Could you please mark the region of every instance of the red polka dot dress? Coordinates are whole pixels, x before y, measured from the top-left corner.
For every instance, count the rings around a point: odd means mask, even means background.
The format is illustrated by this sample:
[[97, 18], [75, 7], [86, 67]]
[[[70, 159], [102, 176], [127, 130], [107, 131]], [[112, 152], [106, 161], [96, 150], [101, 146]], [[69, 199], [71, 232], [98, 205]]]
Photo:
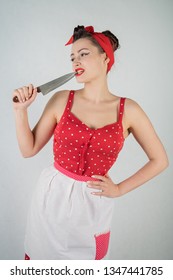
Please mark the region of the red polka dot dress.
[[28, 259], [68, 260], [96, 260], [103, 259], [107, 254], [110, 236], [111, 223], [114, 203], [114, 199], [105, 197], [95, 196], [90, 193], [94, 190], [87, 187], [86, 181], [93, 180], [92, 175], [105, 175], [115, 162], [124, 143], [122, 120], [124, 109], [125, 98], [120, 98], [118, 117], [117, 122], [110, 124], [98, 129], [92, 129], [78, 119], [71, 111], [75, 91], [70, 91], [66, 107], [60, 121], [55, 128], [54, 135], [53, 149], [54, 153], [54, 164], [43, 170], [38, 182], [32, 201], [29, 213], [25, 241], [25, 251]]

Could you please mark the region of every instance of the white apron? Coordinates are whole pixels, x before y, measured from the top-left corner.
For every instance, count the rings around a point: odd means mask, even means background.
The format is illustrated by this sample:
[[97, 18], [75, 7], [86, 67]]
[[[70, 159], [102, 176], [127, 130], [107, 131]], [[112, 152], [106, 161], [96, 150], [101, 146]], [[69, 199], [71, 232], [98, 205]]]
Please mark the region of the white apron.
[[110, 235], [110, 229], [113, 211], [114, 199], [105, 197], [95, 196], [90, 193], [94, 190], [88, 187], [85, 181], [90, 179], [83, 176], [78, 176], [69, 172], [68, 175], [62, 174], [67, 172], [62, 170], [60, 171], [52, 165], [42, 171], [37, 187], [34, 193], [28, 217], [27, 227], [25, 241], [25, 252], [30, 260], [86, 260], [103, 259], [107, 254]]

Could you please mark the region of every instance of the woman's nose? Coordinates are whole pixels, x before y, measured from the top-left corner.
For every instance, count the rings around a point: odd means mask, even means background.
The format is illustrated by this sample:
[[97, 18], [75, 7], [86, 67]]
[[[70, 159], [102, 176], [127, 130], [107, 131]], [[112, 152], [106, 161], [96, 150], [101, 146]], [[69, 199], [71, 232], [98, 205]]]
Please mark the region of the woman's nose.
[[75, 66], [79, 66], [80, 64], [79, 60], [78, 62], [77, 60], [74, 64]]
[[78, 66], [80, 63], [80, 59], [81, 58], [77, 57], [73, 60], [73, 65]]

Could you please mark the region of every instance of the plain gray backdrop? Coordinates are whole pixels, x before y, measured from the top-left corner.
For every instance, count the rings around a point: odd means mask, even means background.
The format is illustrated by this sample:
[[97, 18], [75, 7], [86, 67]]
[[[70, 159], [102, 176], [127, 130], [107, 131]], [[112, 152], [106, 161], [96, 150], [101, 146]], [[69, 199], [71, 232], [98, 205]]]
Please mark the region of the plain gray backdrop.
[[[11, 98], [13, 89], [29, 84], [39, 85], [66, 73], [71, 72], [70, 51], [71, 46], [65, 47], [64, 45], [72, 34], [74, 27], [78, 25], [93, 25], [96, 31], [101, 31], [109, 29], [119, 38], [121, 47], [116, 53], [115, 63], [108, 78], [111, 92], [117, 95], [129, 97], [139, 103], [151, 120], [169, 156], [170, 165], [167, 170], [152, 180], [130, 193], [115, 200], [115, 208], [112, 227], [111, 242], [108, 259], [173, 259], [173, 206], [172, 169], [171, 165], [172, 153], [172, 120], [173, 88], [172, 84], [173, 64], [173, 32], [172, 28], [173, 0], [107, 0], [103, 2], [98, 0], [75, 1], [65, 0], [61, 1], [55, 0], [0, 0], [0, 96], [0, 216], [0, 259], [5, 260], [14, 259], [19, 260], [24, 258], [24, 251], [23, 247], [27, 212], [36, 183], [42, 169], [53, 162], [52, 147], [52, 139], [42, 151], [33, 158], [25, 159], [21, 156], [16, 139], [14, 117]], [[147, 160], [146, 156], [132, 136], [127, 139], [117, 162], [110, 171], [113, 181], [118, 182], [126, 178], [138, 170]], [[29, 109], [29, 115], [31, 127], [35, 125], [52, 93], [44, 97], [40, 94], [35, 102]], [[76, 89], [81, 87], [74, 79], [59, 89]]]

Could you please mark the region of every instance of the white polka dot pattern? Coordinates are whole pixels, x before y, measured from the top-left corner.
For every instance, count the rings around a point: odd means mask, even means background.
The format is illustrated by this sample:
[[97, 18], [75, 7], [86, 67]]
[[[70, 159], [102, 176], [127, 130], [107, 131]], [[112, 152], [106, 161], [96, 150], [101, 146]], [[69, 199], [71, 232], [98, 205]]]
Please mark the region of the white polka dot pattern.
[[122, 119], [124, 107], [125, 98], [120, 98], [120, 107], [119, 112], [118, 121], [112, 124], [110, 124], [98, 129], [92, 129], [83, 123], [74, 115], [70, 111], [74, 95], [74, 91], [70, 91], [69, 98], [67, 104], [62, 117], [60, 121], [57, 125], [54, 132], [54, 141], [53, 145], [54, 153], [54, 161], [69, 171], [77, 174], [86, 176], [99, 175], [105, 175], [112, 166], [116, 160], [119, 153], [122, 148], [124, 143], [122, 123]]

